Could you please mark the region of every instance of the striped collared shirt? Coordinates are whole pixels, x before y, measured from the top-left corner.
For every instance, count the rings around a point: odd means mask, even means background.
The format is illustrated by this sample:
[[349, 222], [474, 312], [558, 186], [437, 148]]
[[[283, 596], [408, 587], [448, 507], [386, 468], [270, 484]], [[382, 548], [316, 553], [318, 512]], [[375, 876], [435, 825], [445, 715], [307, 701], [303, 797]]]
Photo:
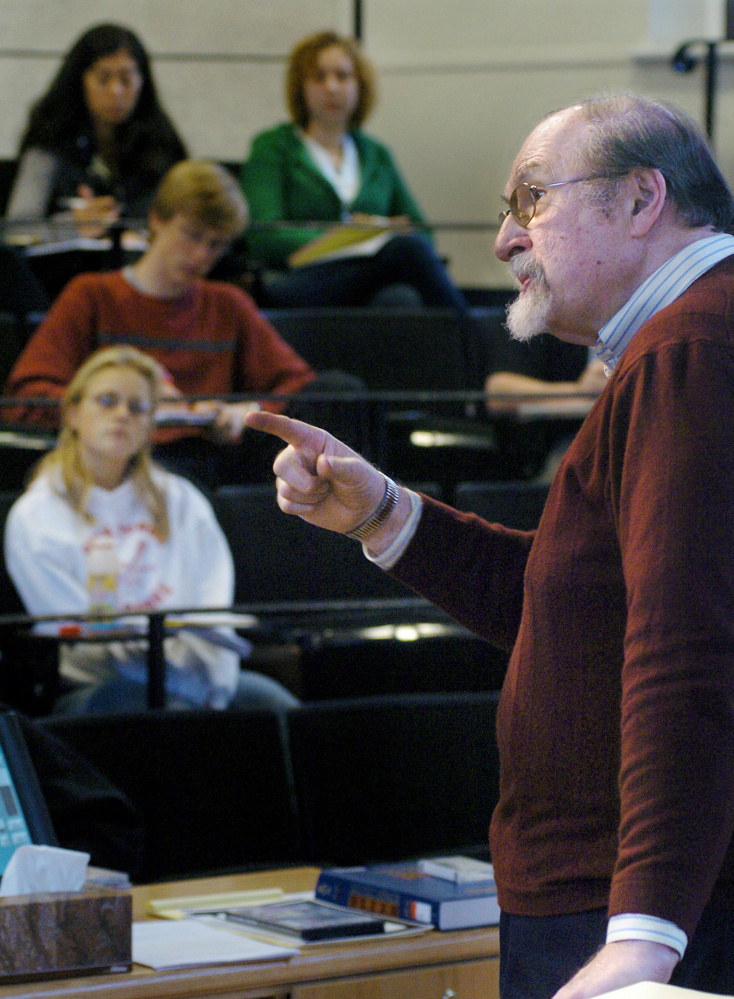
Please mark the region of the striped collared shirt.
[[627, 302], [601, 329], [594, 351], [610, 370], [614, 369], [623, 352], [642, 325], [659, 311], [673, 302], [699, 277], [719, 262], [734, 253], [734, 236], [721, 232], [697, 241], [681, 250], [644, 281]]

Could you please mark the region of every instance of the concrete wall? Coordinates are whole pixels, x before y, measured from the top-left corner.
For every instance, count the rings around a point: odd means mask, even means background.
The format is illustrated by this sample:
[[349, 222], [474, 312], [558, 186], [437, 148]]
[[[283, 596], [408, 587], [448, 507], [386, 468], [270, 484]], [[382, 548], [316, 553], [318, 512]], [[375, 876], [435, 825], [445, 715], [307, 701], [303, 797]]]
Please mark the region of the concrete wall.
[[[632, 89], [673, 100], [703, 121], [703, 69], [681, 76], [670, 68], [670, 56], [679, 43], [690, 38], [721, 38], [724, 32], [724, 0], [513, 0], [363, 0], [363, 43], [379, 70], [380, 102], [367, 128], [390, 145], [429, 219], [439, 222], [496, 221], [500, 196], [515, 150], [539, 116], [552, 108], [604, 90]], [[304, 34], [329, 26], [348, 33], [353, 25], [352, 0], [52, 0], [0, 0], [0, 157], [13, 156], [29, 104], [44, 89], [70, 44], [86, 26], [106, 19], [126, 23], [138, 32], [154, 58], [154, 71], [163, 99], [194, 155], [241, 161], [255, 132], [283, 118], [282, 79], [286, 53]], [[506, 284], [503, 268], [491, 257], [492, 229], [479, 233], [440, 231], [439, 242], [459, 283], [494, 286]], [[734, 181], [734, 78], [727, 42], [720, 47], [716, 148], [725, 174]]]

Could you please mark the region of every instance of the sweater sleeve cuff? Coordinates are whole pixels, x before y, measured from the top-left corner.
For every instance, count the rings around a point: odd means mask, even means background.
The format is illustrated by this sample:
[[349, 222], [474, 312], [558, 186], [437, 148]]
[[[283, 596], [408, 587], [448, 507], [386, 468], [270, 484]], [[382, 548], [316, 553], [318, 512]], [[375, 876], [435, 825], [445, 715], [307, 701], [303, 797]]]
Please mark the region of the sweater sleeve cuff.
[[620, 914], [611, 917], [608, 922], [606, 942], [610, 943], [626, 940], [643, 940], [663, 944], [676, 951], [681, 959], [684, 955], [688, 940], [687, 935], [672, 922], [644, 914]]
[[411, 505], [411, 511], [405, 523], [396, 537], [388, 548], [380, 554], [375, 556], [370, 553], [366, 545], [363, 545], [363, 552], [366, 558], [384, 570], [389, 570], [396, 564], [408, 546], [416, 531], [421, 516], [423, 505], [421, 497], [411, 490], [407, 490]]

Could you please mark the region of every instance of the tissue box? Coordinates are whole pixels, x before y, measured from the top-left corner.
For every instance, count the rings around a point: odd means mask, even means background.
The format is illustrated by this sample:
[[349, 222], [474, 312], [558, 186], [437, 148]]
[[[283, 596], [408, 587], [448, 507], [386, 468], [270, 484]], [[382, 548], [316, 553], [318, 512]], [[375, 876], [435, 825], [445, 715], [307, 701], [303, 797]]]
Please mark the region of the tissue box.
[[130, 893], [104, 888], [95, 888], [74, 892], [35, 893], [21, 896], [0, 896], [0, 985], [15, 982], [130, 970], [132, 963], [131, 947], [132, 899]]

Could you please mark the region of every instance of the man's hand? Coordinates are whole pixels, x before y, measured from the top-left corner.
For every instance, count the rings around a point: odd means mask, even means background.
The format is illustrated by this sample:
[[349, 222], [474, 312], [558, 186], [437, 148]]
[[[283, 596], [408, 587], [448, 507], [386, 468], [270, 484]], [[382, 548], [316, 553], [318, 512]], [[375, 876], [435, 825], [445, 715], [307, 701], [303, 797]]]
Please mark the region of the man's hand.
[[[296, 514], [311, 524], [344, 534], [360, 525], [374, 513], [385, 493], [385, 476], [355, 452], [323, 430], [302, 422], [265, 412], [247, 414], [246, 426], [279, 436], [288, 445], [274, 461], [279, 506], [285, 513]], [[403, 489], [398, 504], [383, 528], [370, 539], [370, 549], [377, 553], [385, 549], [407, 518], [411, 504]]]
[[667, 983], [679, 959], [677, 952], [662, 944], [639, 940], [625, 940], [607, 944], [562, 988], [556, 994], [554, 999], [590, 999], [629, 985], [644, 981]]

